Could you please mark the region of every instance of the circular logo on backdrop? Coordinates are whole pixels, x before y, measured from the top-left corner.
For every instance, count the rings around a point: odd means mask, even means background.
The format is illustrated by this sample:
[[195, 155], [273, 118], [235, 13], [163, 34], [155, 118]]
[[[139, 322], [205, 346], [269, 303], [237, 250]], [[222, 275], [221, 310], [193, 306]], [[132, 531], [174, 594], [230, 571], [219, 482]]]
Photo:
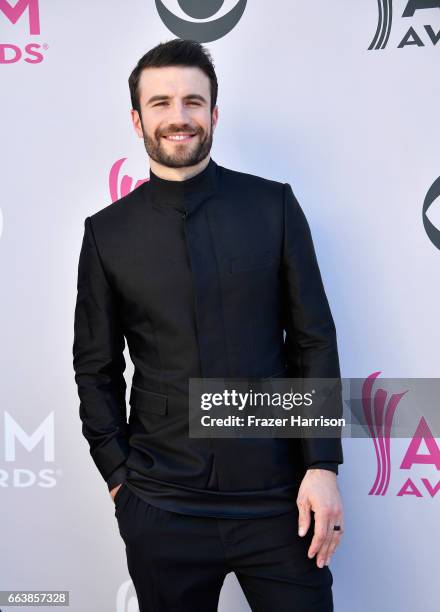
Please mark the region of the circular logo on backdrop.
[[[190, 21], [176, 15], [165, 6], [162, 0], [156, 0], [156, 7], [159, 15], [165, 26], [179, 38], [193, 40], [202, 43], [209, 42], [220, 39], [230, 32], [237, 25], [243, 14], [248, 0], [239, 0], [230, 11], [218, 18], [208, 21]], [[215, 16], [224, 5], [224, 0], [178, 0], [178, 4], [181, 10], [190, 18], [198, 20], [207, 19]]]
[[423, 209], [422, 214], [424, 227], [427, 234], [432, 243], [440, 250], [440, 231], [430, 220], [427, 215], [428, 210], [434, 202], [440, 195], [440, 177], [438, 177], [431, 186], [428, 191], [425, 198], [423, 205]]

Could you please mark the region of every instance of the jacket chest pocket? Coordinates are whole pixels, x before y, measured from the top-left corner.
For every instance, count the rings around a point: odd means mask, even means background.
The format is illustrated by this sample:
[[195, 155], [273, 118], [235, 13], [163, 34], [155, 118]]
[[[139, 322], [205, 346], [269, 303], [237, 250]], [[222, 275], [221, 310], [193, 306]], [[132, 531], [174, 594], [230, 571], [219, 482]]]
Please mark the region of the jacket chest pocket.
[[168, 410], [168, 396], [160, 393], [145, 390], [132, 384], [129, 402], [131, 407], [137, 412], [151, 413], [159, 415], [166, 415]]
[[265, 251], [256, 253], [251, 253], [231, 258], [230, 267], [230, 273], [236, 273], [263, 269], [269, 267], [277, 262], [277, 257], [275, 253], [269, 249]]

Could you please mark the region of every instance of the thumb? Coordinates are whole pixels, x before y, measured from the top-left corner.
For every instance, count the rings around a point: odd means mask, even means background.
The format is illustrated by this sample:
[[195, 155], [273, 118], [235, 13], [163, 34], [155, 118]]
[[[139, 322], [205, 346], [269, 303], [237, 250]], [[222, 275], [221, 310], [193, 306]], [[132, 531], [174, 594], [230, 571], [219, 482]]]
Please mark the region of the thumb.
[[302, 502], [298, 503], [299, 512], [298, 521], [298, 536], [304, 536], [307, 532], [310, 526], [310, 522], [311, 518], [310, 513], [310, 505], [307, 500]]

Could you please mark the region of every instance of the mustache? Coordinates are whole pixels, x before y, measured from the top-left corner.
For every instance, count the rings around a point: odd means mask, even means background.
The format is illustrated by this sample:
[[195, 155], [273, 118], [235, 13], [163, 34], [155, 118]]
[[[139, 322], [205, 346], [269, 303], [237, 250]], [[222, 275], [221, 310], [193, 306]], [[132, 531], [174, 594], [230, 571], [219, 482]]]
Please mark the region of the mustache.
[[159, 135], [164, 136], [169, 136], [174, 134], [183, 133], [187, 133], [193, 135], [197, 134], [198, 133], [202, 131], [199, 129], [193, 130], [195, 129], [187, 128], [178, 128], [180, 129], [169, 130]]

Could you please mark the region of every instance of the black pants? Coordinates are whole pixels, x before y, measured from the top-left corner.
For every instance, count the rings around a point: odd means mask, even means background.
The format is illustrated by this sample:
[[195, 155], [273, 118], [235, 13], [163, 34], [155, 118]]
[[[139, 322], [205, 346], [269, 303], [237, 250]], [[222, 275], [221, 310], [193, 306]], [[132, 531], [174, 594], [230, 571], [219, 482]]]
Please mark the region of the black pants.
[[217, 612], [220, 591], [225, 577], [230, 571], [235, 573], [253, 612], [333, 612], [332, 584], [334, 579], [328, 566], [317, 567], [316, 558], [308, 559], [307, 552], [313, 536], [314, 523], [313, 519], [307, 535], [302, 538], [297, 535], [298, 511], [273, 517], [242, 519], [200, 517], [171, 512], [155, 507], [144, 501], [123, 484], [115, 496], [115, 511], [120, 533], [126, 547], [128, 570], [136, 591], [140, 612]]

